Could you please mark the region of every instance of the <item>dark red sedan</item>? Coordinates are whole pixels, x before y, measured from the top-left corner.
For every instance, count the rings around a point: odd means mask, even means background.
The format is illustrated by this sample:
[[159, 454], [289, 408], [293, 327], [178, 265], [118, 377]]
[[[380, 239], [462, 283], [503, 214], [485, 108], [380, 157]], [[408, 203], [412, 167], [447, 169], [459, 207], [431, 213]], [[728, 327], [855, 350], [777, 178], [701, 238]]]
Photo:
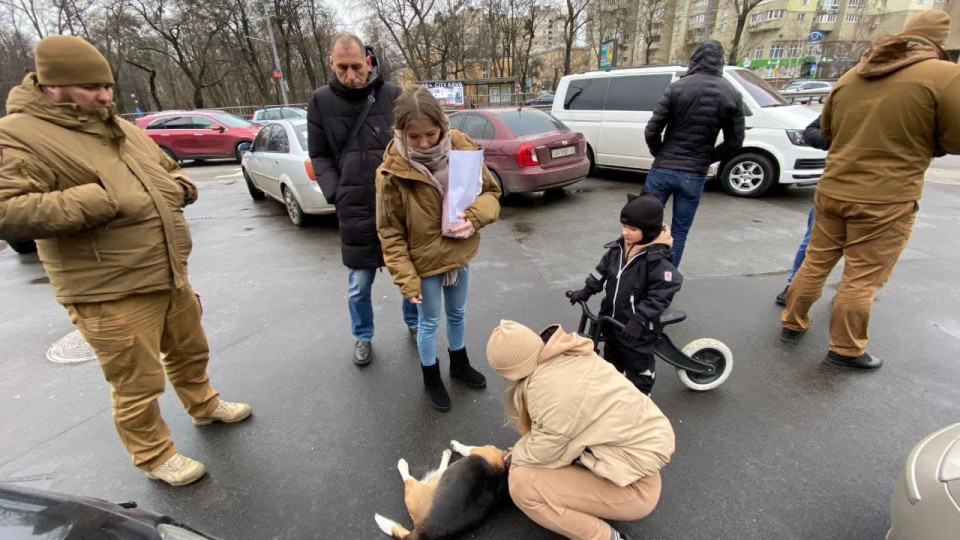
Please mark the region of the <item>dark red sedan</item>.
[[544, 111], [531, 108], [509, 108], [460, 111], [449, 114], [451, 126], [465, 133], [481, 146], [484, 152], [484, 163], [499, 182], [504, 194], [560, 189], [581, 180], [587, 175], [590, 166], [586, 151], [586, 141], [581, 133], [571, 131], [567, 126]]
[[197, 160], [221, 158], [233, 158], [240, 161], [243, 153], [249, 149], [260, 128], [261, 127], [231, 114], [214, 110], [196, 110], [192, 111], [171, 111], [154, 114], [136, 119], [136, 124], [174, 160]]

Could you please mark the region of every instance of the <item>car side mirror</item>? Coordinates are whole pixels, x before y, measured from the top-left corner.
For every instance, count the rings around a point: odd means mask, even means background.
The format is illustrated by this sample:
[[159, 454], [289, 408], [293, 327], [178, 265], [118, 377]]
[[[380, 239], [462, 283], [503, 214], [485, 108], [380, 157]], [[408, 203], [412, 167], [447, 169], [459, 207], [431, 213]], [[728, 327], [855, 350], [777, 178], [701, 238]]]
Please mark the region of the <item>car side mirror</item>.
[[221, 133], [225, 131], [225, 128], [221, 125], [216, 125], [218, 126], [214, 126], [211, 128], [213, 131], [217, 131]]

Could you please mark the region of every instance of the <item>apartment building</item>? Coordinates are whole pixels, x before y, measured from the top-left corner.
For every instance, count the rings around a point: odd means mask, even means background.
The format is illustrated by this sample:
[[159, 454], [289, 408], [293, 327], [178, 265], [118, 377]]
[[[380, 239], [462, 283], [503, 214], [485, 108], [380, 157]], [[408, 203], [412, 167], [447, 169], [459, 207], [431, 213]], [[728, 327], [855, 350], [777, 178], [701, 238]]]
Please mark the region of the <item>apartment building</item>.
[[564, 14], [557, 9], [540, 7], [535, 21], [533, 42], [532, 43], [532, 50], [537, 51], [543, 51], [553, 49], [564, 44]]
[[[746, 18], [736, 57], [737, 64], [755, 71], [764, 78], [837, 77], [856, 64], [862, 52], [877, 35], [898, 33], [908, 18], [924, 10], [937, 9], [950, 12], [955, 22], [945, 48], [956, 59], [960, 51], [960, 0], [765, 0], [755, 7]], [[660, 0], [652, 21], [644, 21], [644, 8], [639, 9], [634, 48], [634, 64], [655, 63], [686, 63], [697, 44], [706, 39], [717, 39], [730, 51], [738, 23], [736, 7], [731, 0]], [[647, 41], [651, 41], [649, 62], [646, 57]], [[657, 0], [640, 0], [640, 6]]]

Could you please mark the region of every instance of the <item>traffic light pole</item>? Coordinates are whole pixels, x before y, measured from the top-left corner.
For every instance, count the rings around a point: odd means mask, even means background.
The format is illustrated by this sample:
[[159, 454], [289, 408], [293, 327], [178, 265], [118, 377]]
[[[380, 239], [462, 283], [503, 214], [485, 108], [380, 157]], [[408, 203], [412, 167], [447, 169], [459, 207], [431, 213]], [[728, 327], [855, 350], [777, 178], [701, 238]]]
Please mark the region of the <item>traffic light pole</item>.
[[272, 22], [267, 5], [266, 0], [263, 0], [263, 6], [267, 23], [267, 27], [275, 63], [275, 71], [280, 74], [279, 80], [279, 84], [283, 102], [283, 106], [288, 106], [288, 100], [286, 88], [286, 83], [280, 65], [279, 57], [272, 28]]

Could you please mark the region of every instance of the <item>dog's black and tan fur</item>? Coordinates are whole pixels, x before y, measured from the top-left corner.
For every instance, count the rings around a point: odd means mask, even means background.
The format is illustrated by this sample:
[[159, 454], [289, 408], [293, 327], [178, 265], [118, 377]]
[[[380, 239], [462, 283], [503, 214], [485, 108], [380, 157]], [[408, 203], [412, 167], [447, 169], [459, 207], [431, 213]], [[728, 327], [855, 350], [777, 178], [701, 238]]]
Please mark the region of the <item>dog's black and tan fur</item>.
[[383, 532], [399, 540], [437, 540], [452, 539], [481, 522], [497, 504], [509, 497], [507, 480], [508, 466], [504, 459], [504, 452], [493, 446], [473, 447], [466, 446], [451, 440], [452, 449], [465, 457], [450, 465], [451, 450], [444, 450], [439, 468], [419, 480], [410, 476], [407, 462], [402, 458], [398, 463], [398, 468], [403, 479], [405, 488], [405, 505], [414, 524], [412, 532], [395, 522], [379, 515], [375, 515], [376, 522]]

